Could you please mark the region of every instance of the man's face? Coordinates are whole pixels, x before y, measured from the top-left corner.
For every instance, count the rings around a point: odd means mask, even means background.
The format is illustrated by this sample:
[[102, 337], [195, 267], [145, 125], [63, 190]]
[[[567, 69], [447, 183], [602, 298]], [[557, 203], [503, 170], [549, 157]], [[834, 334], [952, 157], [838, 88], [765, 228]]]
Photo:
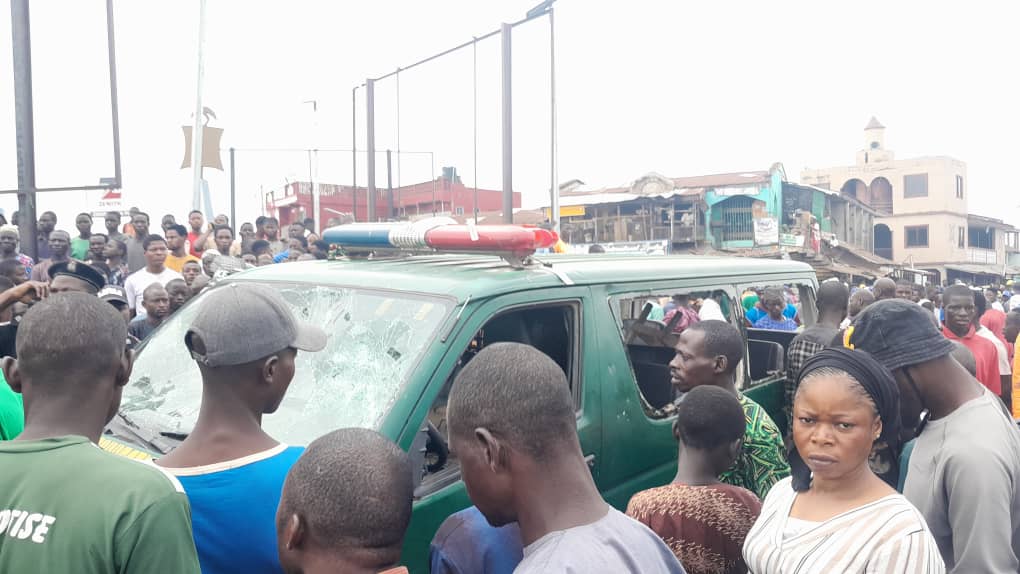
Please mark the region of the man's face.
[[168, 252], [166, 243], [162, 241], [152, 241], [149, 245], [144, 254], [148, 265], [155, 268], [161, 268], [165, 263]]
[[257, 266], [257, 259], [255, 255], [250, 253], [242, 254], [242, 260], [247, 264], [253, 266]]
[[51, 213], [44, 213], [39, 219], [37, 225], [38, 231], [48, 234], [54, 230], [56, 223], [56, 216]]
[[18, 245], [18, 241], [19, 239], [17, 234], [12, 232], [0, 233], [0, 252], [7, 254], [12, 254], [16, 252]]
[[24, 266], [20, 266], [16, 268], [11, 277], [12, 282], [17, 286], [29, 280], [29, 278]]
[[99, 259], [103, 258], [103, 254], [105, 250], [107, 242], [106, 236], [98, 235], [94, 235], [90, 237], [89, 244], [89, 250], [93, 257]]
[[998, 297], [996, 292], [992, 290], [986, 290], [985, 295], [986, 301], [988, 302], [989, 308], [993, 302], [994, 303], [998, 301]]
[[897, 284], [895, 294], [896, 292], [896, 298], [900, 299], [909, 300], [913, 300], [913, 289], [911, 285], [901, 284]]
[[149, 221], [147, 217], [143, 214], [135, 214], [132, 219], [132, 225], [136, 233], [136, 238], [141, 239], [148, 235]]
[[304, 248], [301, 242], [297, 239], [292, 237], [288, 241], [288, 249], [291, 251], [302, 251], [303, 253]]
[[517, 521], [516, 511], [512, 501], [512, 482], [506, 471], [494, 471], [488, 459], [491, 455], [484, 442], [474, 436], [473, 429], [463, 431], [450, 432], [450, 444], [452, 451], [456, 453], [461, 467], [461, 476], [468, 495], [472, 502], [485, 517], [490, 525], [498, 527]]
[[49, 246], [52, 253], [55, 257], [63, 257], [67, 255], [70, 244], [70, 237], [64, 232], [51, 232], [49, 239]]
[[218, 250], [222, 253], [228, 253], [230, 245], [233, 241], [233, 234], [227, 229], [220, 229], [216, 231], [215, 238], [215, 243]]
[[200, 232], [205, 219], [201, 213], [194, 212], [189, 215], [189, 223], [193, 231]]
[[170, 229], [165, 232], [165, 234], [168, 250], [173, 251], [178, 251], [183, 249], [185, 240], [175, 229]]
[[974, 320], [976, 312], [976, 307], [972, 295], [951, 295], [946, 298], [945, 307], [945, 320], [947, 325], [953, 332], [958, 334], [965, 333], [969, 330]]
[[91, 232], [91, 230], [93, 223], [92, 219], [86, 215], [79, 215], [76, 219], [76, 227], [80, 234], [84, 235]]
[[111, 233], [118, 232], [120, 226], [121, 218], [119, 213], [108, 213], [105, 218], [105, 226], [107, 230]]
[[185, 284], [174, 282], [167, 291], [170, 305], [170, 313], [175, 312], [179, 309], [190, 299], [191, 291], [189, 287]]
[[1003, 330], [1003, 334], [1006, 339], [1006, 341], [1011, 343], [1015, 342], [1020, 334], [1020, 313], [1012, 312], [1007, 315], [1007, 320]]
[[201, 267], [199, 263], [194, 261], [190, 261], [185, 263], [182, 270], [182, 276], [184, 277], [186, 284], [190, 287], [201, 272]]
[[158, 289], [147, 290], [143, 297], [143, 305], [147, 313], [154, 317], [161, 319], [165, 319], [170, 313], [170, 300], [167, 291], [162, 287]]
[[700, 385], [711, 383], [717, 374], [717, 360], [707, 354], [704, 344], [704, 333], [700, 331], [687, 329], [679, 336], [674, 359], [669, 363], [672, 385], [678, 392], [687, 392]]
[[273, 264], [273, 257], [270, 255], [265, 253], [257, 256], [257, 266], [265, 266]]
[[264, 230], [267, 237], [270, 241], [276, 240], [278, 236], [279, 232], [279, 224], [274, 221], [269, 221], [264, 224]]
[[163, 218], [161, 226], [165, 233], [171, 226], [177, 224], [172, 216], [168, 216]]
[[292, 223], [288, 228], [288, 237], [294, 238], [295, 237], [303, 237], [305, 229], [303, 225], [299, 223]]
[[304, 253], [302, 248], [298, 247], [296, 248], [291, 248], [288, 253], [287, 262], [297, 262]]
[[764, 307], [771, 319], [777, 321], [781, 321], [783, 318], [783, 312], [786, 306], [785, 300], [780, 297], [773, 296], [765, 299], [764, 303]]
[[255, 233], [253, 226], [249, 223], [244, 223], [240, 228], [240, 235], [245, 238], [248, 239], [253, 237]]
[[228, 217], [226, 215], [220, 214], [214, 217], [214, 225], [227, 225], [229, 221]]
[[105, 246], [103, 252], [103, 257], [108, 259], [109, 258], [120, 256], [123, 258], [124, 254], [120, 246], [117, 241], [108, 241]]

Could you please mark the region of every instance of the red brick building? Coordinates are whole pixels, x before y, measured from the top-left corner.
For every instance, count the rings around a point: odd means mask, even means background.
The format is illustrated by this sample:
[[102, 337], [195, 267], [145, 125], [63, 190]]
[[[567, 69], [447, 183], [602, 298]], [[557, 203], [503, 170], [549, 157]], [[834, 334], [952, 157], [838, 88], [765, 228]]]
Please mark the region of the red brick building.
[[[291, 182], [281, 192], [275, 191], [266, 195], [265, 200], [266, 213], [279, 219], [282, 226], [312, 216], [322, 225], [332, 218], [353, 214], [356, 221], [368, 221], [368, 188], [324, 183], [319, 183], [320, 197], [320, 213], [314, 217], [310, 182]], [[433, 214], [456, 216], [470, 216], [475, 208], [475, 189], [464, 185], [458, 178], [439, 177], [435, 180], [393, 188], [394, 217], [400, 219]], [[481, 212], [499, 212], [502, 207], [502, 192], [498, 190], [477, 189], [477, 209]], [[389, 219], [388, 190], [384, 187], [377, 189], [376, 206], [376, 216], [379, 221]], [[513, 208], [519, 208], [521, 204], [520, 192], [513, 192]]]

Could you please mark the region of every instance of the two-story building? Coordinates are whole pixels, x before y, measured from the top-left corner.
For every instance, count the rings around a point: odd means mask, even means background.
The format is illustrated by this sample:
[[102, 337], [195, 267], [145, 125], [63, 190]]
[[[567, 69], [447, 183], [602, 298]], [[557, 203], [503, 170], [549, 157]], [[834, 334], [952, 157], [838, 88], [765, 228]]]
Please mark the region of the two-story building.
[[1008, 235], [1017, 231], [1001, 221], [970, 215], [968, 209], [967, 166], [961, 161], [947, 156], [935, 156], [896, 160], [893, 152], [885, 147], [884, 138], [885, 127], [873, 117], [864, 129], [865, 145], [857, 154], [855, 165], [802, 170], [801, 182], [839, 192], [843, 196], [856, 199], [877, 211], [873, 233], [873, 250], [875, 254], [901, 265], [934, 271], [942, 280], [951, 281], [957, 278], [980, 283], [1008, 274], [1007, 257]]

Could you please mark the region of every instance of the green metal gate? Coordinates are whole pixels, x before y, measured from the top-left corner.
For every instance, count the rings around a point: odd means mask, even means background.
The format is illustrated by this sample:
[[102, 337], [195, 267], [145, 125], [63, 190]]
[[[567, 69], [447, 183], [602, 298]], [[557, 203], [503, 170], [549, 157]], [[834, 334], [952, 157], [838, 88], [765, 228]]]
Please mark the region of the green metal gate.
[[754, 241], [753, 199], [746, 196], [737, 196], [719, 203], [722, 214], [722, 229], [721, 238], [723, 242], [736, 241]]

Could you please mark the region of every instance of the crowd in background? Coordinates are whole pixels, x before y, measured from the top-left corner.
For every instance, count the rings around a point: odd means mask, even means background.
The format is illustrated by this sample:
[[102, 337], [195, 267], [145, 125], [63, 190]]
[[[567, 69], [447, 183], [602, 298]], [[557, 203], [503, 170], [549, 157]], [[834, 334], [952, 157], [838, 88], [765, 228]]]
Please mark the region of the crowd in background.
[[[678, 336], [670, 371], [679, 465], [674, 480], [637, 492], [622, 513], [603, 500], [577, 439], [575, 405], [562, 368], [534, 347], [513, 343], [487, 345], [457, 374], [446, 409], [450, 440], [472, 506], [446, 519], [431, 542], [431, 572], [865, 573], [1018, 572], [1020, 567], [1020, 433], [1009, 409], [1019, 374], [1010, 358], [1020, 335], [1020, 307], [1012, 293], [955, 285], [928, 291], [884, 278], [868, 289], [824, 281], [817, 292], [813, 325], [796, 291], [780, 286], [742, 294], [746, 328], [797, 332], [788, 348], [787, 433], [737, 385], [747, 343], [716, 298], [675, 297], [656, 311]], [[296, 355], [325, 348], [326, 333], [296, 319], [275, 289], [237, 282], [213, 291], [182, 339], [203, 378], [199, 419], [174, 451], [145, 465], [93, 448], [117, 409], [133, 365], [131, 346], [217, 276], [256, 265], [327, 256], [306, 225], [291, 225], [284, 241], [272, 217], [243, 225], [238, 239], [222, 215], [210, 226], [195, 212], [184, 227], [165, 216], [162, 235], [149, 233], [149, 217], [138, 211], [127, 228], [111, 213], [105, 234], [91, 234], [91, 217], [79, 215], [77, 238], [57, 230], [51, 213], [39, 218], [47, 255], [35, 263], [18, 252], [16, 229], [0, 228], [1, 288], [0, 321], [11, 321], [15, 305], [35, 301], [15, 325], [12, 354], [3, 360], [3, 374], [17, 398], [21, 425], [13, 428], [0, 395], [0, 439], [0, 476], [0, 570], [104, 572], [397, 572], [413, 499], [412, 471], [407, 453], [374, 431], [341, 428], [302, 448], [284, 445], [262, 430], [262, 417], [277, 410], [294, 376]]]

